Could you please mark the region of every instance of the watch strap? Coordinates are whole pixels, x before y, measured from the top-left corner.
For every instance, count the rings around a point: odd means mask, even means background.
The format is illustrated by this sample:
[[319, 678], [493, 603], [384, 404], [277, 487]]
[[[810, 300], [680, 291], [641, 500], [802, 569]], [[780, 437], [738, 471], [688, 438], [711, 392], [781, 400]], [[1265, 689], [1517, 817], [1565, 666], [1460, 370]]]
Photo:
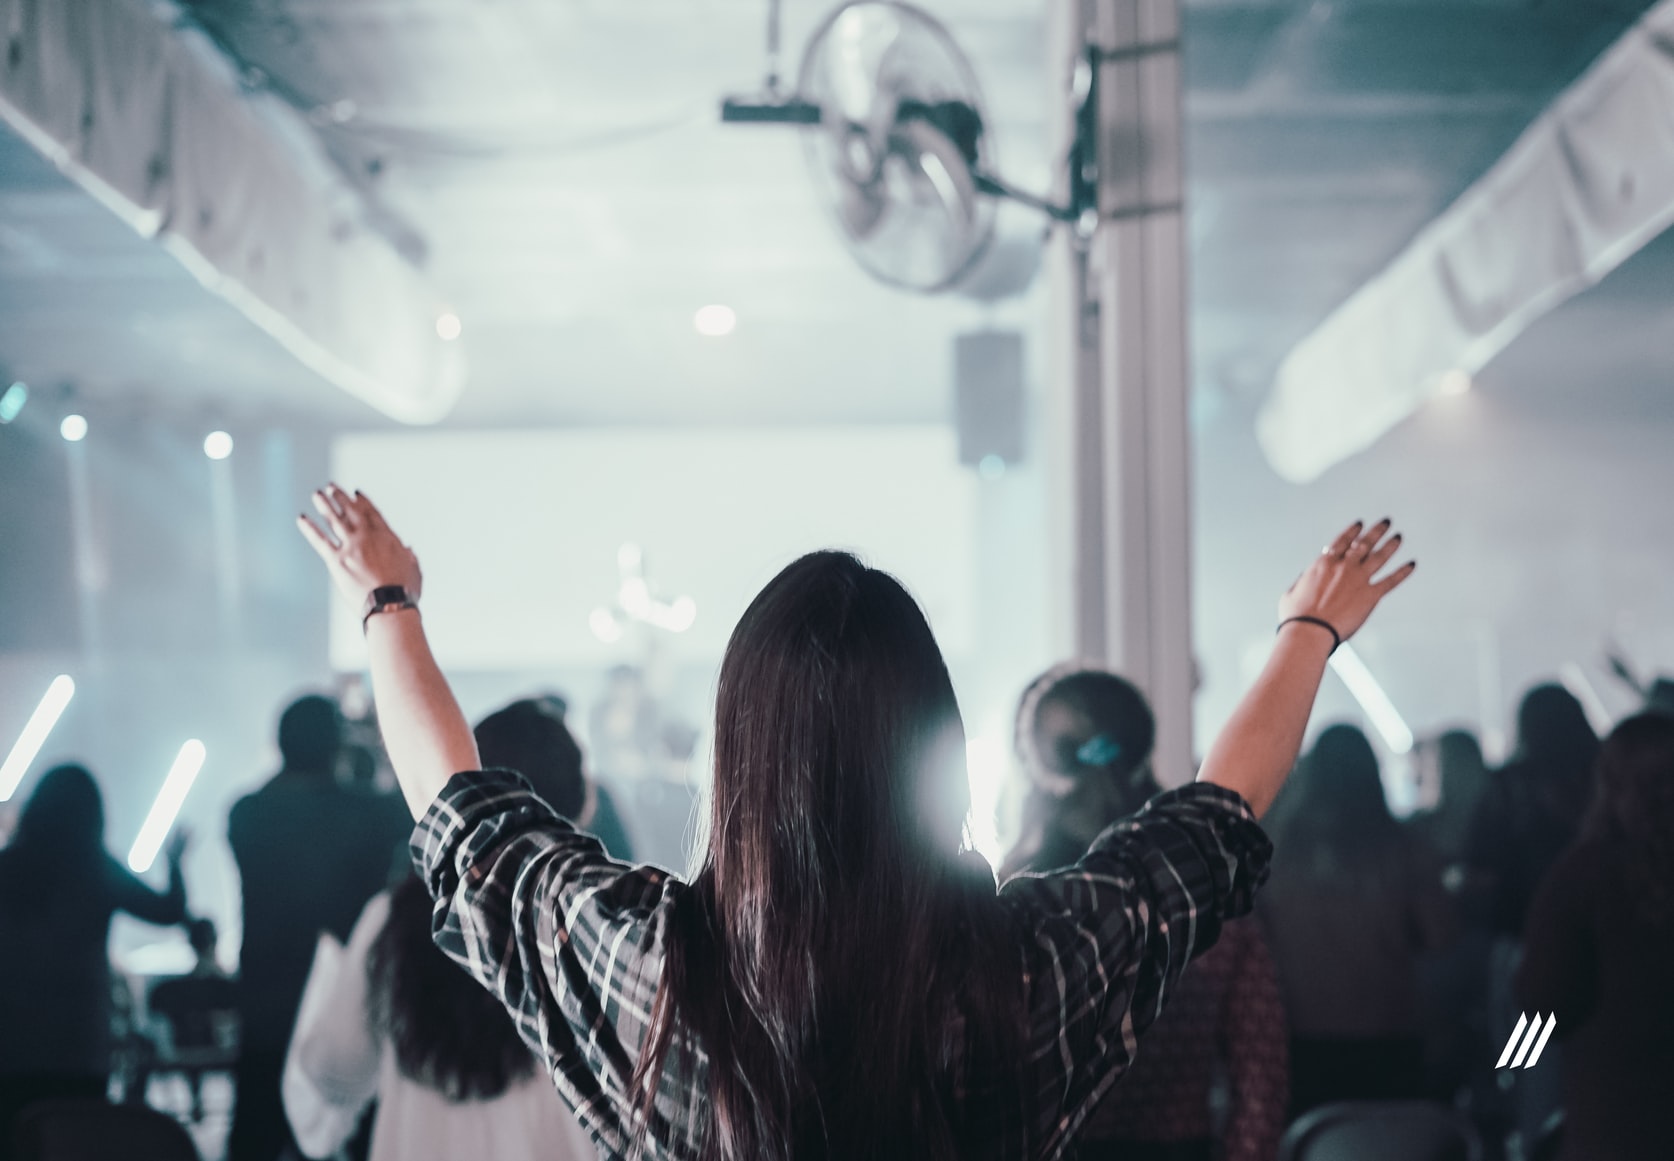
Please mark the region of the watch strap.
[[388, 585], [374, 588], [369, 594], [363, 607], [362, 624], [364, 633], [372, 616], [380, 613], [405, 609], [414, 609], [418, 607], [417, 602], [403, 585]]

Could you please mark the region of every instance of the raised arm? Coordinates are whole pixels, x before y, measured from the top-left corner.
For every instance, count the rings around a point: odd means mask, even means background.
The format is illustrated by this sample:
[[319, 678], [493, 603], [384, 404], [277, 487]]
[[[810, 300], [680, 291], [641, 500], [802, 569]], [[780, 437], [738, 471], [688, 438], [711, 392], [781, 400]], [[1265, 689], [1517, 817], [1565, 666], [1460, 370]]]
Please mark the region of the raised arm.
[[[374, 697], [384, 743], [413, 818], [420, 818], [454, 773], [476, 769], [480, 764], [472, 732], [429, 648], [417, 608], [374, 614], [365, 624]], [[313, 502], [324, 522], [324, 530], [303, 514], [297, 518], [303, 535], [322, 558], [339, 589], [359, 608], [376, 588], [401, 585], [416, 603], [423, 580], [416, 555], [393, 531], [370, 500], [356, 491], [352, 496], [333, 484], [314, 493]]]
[[1410, 561], [1380, 580], [1376, 577], [1400, 547], [1402, 536], [1390, 535], [1391, 523], [1387, 518], [1366, 529], [1359, 521], [1343, 531], [1308, 567], [1280, 600], [1281, 627], [1274, 649], [1260, 676], [1235, 710], [1208, 753], [1198, 777], [1239, 792], [1259, 816], [1267, 811], [1296, 761], [1324, 670], [1337, 641], [1347, 641], [1364, 623], [1381, 599], [1410, 576], [1416, 565]]

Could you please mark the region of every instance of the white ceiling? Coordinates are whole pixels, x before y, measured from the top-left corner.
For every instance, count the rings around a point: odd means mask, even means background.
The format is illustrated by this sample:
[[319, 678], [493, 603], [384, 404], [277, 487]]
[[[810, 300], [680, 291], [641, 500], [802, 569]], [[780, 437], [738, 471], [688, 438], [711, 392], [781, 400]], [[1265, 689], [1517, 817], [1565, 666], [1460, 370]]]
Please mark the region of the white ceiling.
[[[248, 71], [302, 111], [367, 198], [421, 238], [430, 275], [463, 317], [473, 380], [450, 423], [901, 422], [941, 418], [949, 408], [949, 336], [991, 316], [972, 302], [907, 296], [869, 283], [829, 229], [790, 131], [719, 125], [718, 98], [757, 86], [763, 71], [763, 0], [197, 0], [185, 6]], [[1533, 0], [1200, 0], [1187, 8], [1195, 357], [1202, 415], [1246, 416], [1286, 350], [1491, 162], [1547, 100], [1618, 33], [1643, 0], [1612, 6]], [[320, 381], [11, 138], [0, 144], [0, 359], [12, 374], [130, 407], [300, 418], [336, 427], [378, 427], [388, 422]], [[945, 0], [935, 6], [973, 60], [986, 88], [1004, 170], [1020, 184], [1044, 186], [1047, 102], [1041, 0]], [[1634, 381], [1674, 382], [1674, 354], [1642, 341], [1612, 354], [1632, 361]], [[727, 340], [701, 339], [690, 326], [693, 310], [712, 301], [734, 306], [741, 325]], [[1666, 261], [1614, 297], [1610, 314], [1657, 309]], [[785, 40], [791, 59], [826, 5], [787, 0]], [[1000, 319], [1030, 326], [1040, 315], [1039, 298], [999, 308]]]

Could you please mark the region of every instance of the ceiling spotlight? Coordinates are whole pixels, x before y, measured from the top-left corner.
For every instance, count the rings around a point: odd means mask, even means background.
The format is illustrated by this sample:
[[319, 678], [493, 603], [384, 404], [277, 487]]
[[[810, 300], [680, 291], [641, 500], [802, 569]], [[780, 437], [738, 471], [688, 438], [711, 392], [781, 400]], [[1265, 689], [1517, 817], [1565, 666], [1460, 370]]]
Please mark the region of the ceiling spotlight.
[[721, 337], [732, 333], [737, 324], [737, 316], [733, 309], [725, 305], [711, 304], [701, 308], [694, 314], [694, 327], [699, 334], [709, 337]]
[[85, 418], [78, 414], [70, 414], [63, 419], [60, 426], [60, 434], [65, 441], [74, 443], [84, 439], [88, 430], [88, 424]]
[[18, 381], [12, 383], [0, 396], [0, 424], [8, 424], [16, 418], [27, 401], [28, 391], [25, 383]]
[[459, 338], [462, 332], [462, 323], [458, 315], [448, 310], [437, 317], [435, 325], [438, 336], [444, 341], [450, 342]]
[[203, 444], [203, 452], [210, 460], [226, 460], [232, 452], [234, 446], [232, 437], [226, 432], [217, 430], [210, 433], [205, 437]]

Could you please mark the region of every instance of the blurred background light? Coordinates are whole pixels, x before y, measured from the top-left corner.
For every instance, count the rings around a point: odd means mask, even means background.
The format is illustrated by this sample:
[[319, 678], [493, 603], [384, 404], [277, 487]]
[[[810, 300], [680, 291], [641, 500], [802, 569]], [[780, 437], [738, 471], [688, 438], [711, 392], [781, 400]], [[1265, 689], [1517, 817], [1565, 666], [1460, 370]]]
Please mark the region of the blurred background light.
[[127, 865], [136, 873], [144, 873], [151, 868], [159, 851], [205, 761], [206, 749], [199, 739], [189, 739], [182, 746], [175, 759], [130, 851]]
[[63, 419], [60, 426], [60, 433], [63, 439], [69, 442], [79, 442], [85, 438], [88, 430], [88, 424], [85, 418], [79, 414], [70, 414]]
[[594, 636], [606, 644], [618, 642], [622, 636], [621, 626], [609, 609], [598, 607], [593, 610], [589, 617], [589, 624]]
[[1347, 687], [1391, 751], [1399, 756], [1409, 753], [1414, 743], [1413, 733], [1382, 687], [1349, 643], [1343, 643], [1331, 657], [1330, 665]]
[[458, 315], [450, 311], [440, 314], [436, 321], [436, 330], [439, 337], [444, 341], [450, 342], [459, 338], [462, 332], [462, 322]]
[[15, 420], [28, 400], [28, 390], [25, 383], [18, 381], [12, 383], [0, 396], [0, 424], [7, 424]]
[[225, 460], [231, 455], [234, 445], [233, 439], [227, 432], [218, 430], [210, 433], [205, 437], [203, 444], [204, 454], [212, 460]]
[[1454, 369], [1443, 374], [1438, 381], [1438, 390], [1440, 394], [1448, 396], [1459, 396], [1468, 393], [1473, 388], [1473, 381], [1470, 374], [1462, 370]]
[[719, 304], [711, 304], [701, 308], [694, 314], [694, 327], [699, 334], [710, 337], [723, 337], [733, 332], [737, 324], [737, 316], [732, 308]]
[[53, 680], [29, 719], [0, 769], [0, 803], [9, 800], [21, 783], [29, 767], [75, 693], [75, 683], [69, 675], [59, 675]]

